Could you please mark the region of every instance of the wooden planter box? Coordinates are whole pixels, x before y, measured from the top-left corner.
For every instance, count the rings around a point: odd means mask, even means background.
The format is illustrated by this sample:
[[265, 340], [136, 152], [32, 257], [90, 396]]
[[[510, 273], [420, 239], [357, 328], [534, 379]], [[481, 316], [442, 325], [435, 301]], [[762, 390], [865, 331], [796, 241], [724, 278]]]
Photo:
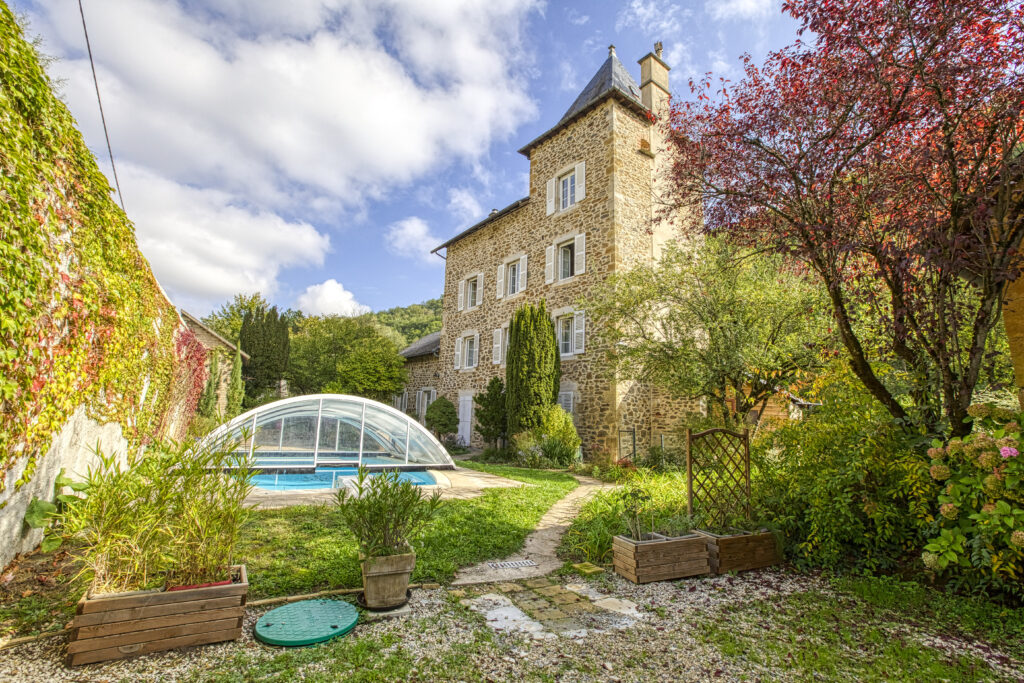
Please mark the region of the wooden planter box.
[[666, 537], [659, 534], [651, 534], [648, 539], [640, 541], [624, 536], [616, 536], [613, 540], [613, 563], [615, 572], [635, 583], [643, 583], [675, 579], [709, 573], [709, 554], [706, 537], [698, 534], [693, 534], [681, 537]]
[[364, 589], [363, 598], [366, 607], [370, 609], [386, 610], [398, 607], [405, 604], [411, 575], [415, 567], [416, 553], [405, 553], [407, 554], [361, 558], [361, 565]]
[[230, 584], [173, 591], [116, 593], [88, 598], [84, 595], [78, 603], [68, 646], [67, 664], [71, 666], [124, 658], [165, 650], [237, 639], [241, 633], [248, 588], [246, 568], [242, 565], [232, 568], [238, 580]]
[[742, 571], [766, 567], [780, 563], [782, 558], [775, 536], [769, 532], [739, 532], [728, 535], [723, 535], [705, 531], [696, 531], [706, 537], [711, 573], [718, 574]]

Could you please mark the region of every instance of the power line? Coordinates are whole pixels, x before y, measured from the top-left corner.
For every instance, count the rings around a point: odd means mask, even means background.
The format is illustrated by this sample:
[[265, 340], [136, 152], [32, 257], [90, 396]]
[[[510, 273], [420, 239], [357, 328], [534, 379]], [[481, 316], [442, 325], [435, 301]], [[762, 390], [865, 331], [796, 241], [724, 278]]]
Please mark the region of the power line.
[[123, 195], [120, 187], [113, 155], [103, 108], [93, 56], [87, 30], [82, 0], [78, 0], [79, 7], [83, 26], [83, 30], [92, 72], [103, 129], [115, 183], [122, 210], [126, 213], [123, 199]]

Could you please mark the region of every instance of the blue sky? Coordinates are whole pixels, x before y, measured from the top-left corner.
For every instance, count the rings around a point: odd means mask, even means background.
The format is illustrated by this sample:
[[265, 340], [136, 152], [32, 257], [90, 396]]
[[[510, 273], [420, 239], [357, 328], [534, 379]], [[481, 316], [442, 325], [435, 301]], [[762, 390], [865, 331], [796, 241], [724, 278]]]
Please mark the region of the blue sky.
[[[428, 252], [443, 240], [527, 193], [528, 160], [515, 150], [555, 124], [606, 57], [609, 43], [638, 80], [637, 60], [663, 40], [675, 97], [688, 96], [687, 80], [709, 71], [735, 79], [743, 52], [759, 57], [796, 39], [795, 25], [776, 0], [553, 2], [517, 0], [83, 0], [126, 211], [135, 223], [140, 246], [174, 302], [203, 315], [238, 292], [262, 291], [273, 303], [310, 312], [351, 314], [418, 302], [441, 294], [444, 261]], [[27, 18], [30, 33], [56, 61], [49, 68], [89, 144], [111, 178], [77, 6], [72, 0], [14, 0], [13, 8]]]

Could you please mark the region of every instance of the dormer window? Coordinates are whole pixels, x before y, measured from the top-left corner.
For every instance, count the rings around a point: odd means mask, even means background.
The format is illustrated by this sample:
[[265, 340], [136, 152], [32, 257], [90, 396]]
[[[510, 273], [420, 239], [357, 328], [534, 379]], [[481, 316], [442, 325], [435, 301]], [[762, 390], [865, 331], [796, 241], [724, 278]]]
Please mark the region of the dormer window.
[[567, 209], [576, 203], [576, 169], [562, 176], [559, 180], [559, 189], [560, 209], [563, 210]]

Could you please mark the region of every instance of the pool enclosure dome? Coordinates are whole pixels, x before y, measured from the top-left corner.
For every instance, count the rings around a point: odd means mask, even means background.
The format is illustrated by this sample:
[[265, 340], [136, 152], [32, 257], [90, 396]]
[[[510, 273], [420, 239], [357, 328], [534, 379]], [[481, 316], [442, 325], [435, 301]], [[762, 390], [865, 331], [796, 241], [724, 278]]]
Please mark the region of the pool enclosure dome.
[[204, 444], [233, 443], [238, 452], [250, 455], [256, 467], [265, 470], [365, 466], [373, 468], [425, 469], [454, 469], [454, 463], [445, 448], [418, 422], [402, 412], [379, 402], [355, 396], [334, 394], [321, 394], [291, 397], [257, 407], [218, 427], [204, 439]]

